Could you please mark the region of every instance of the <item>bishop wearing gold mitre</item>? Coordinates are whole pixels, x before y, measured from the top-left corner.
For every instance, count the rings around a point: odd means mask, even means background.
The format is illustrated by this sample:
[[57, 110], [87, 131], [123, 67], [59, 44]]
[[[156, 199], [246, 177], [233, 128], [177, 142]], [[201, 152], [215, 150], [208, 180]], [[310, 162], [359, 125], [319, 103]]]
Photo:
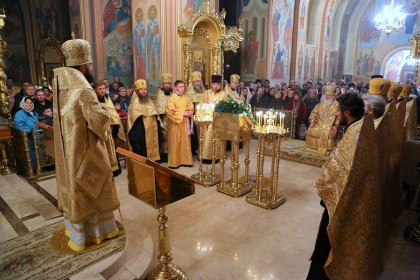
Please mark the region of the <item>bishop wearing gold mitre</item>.
[[94, 91], [90, 84], [93, 80], [93, 71], [90, 43], [81, 39], [73, 39], [63, 43], [62, 50], [68, 66], [54, 69], [53, 87], [54, 95], [54, 138], [56, 161], [56, 176], [58, 203], [58, 208], [64, 212], [65, 234], [68, 239], [67, 245], [74, 251], [83, 251], [91, 243], [99, 244], [104, 240], [118, 235], [119, 230], [115, 221], [113, 211], [119, 208], [119, 202], [112, 174], [112, 170], [117, 167], [117, 163], [114, 145], [109, 136], [110, 132], [111, 119], [109, 111], [102, 108]]
[[395, 82], [391, 82], [391, 85], [388, 91], [387, 96], [388, 97], [387, 104], [385, 109], [385, 113], [389, 112], [394, 113], [395, 117], [396, 118], [397, 118], [396, 113], [396, 104], [400, 91], [401, 93], [402, 88], [403, 87], [399, 84]]
[[382, 200], [382, 217], [384, 236], [388, 236], [389, 230], [392, 222], [401, 215], [403, 204], [403, 195], [401, 181], [401, 138], [399, 134], [397, 119], [391, 112], [384, 113], [386, 105], [385, 99], [391, 86], [391, 82], [382, 78], [375, 78], [370, 81], [368, 94], [364, 97], [365, 111], [369, 115], [371, 112], [374, 117], [374, 122], [377, 138], [378, 148], [379, 180], [382, 192], [381, 194]]
[[238, 92], [238, 87], [240, 80], [240, 76], [236, 74], [232, 74], [230, 77], [230, 83], [226, 85], [224, 90], [226, 94], [234, 100], [242, 103], [242, 99], [239, 97]]
[[139, 79], [134, 82], [135, 90], [135, 94], [133, 94], [128, 110], [127, 129], [129, 141], [129, 149], [135, 153], [155, 161], [159, 161], [160, 159], [159, 147], [163, 140], [163, 134], [159, 116], [152, 101], [149, 97], [147, 91], [147, 84], [145, 80]]
[[[225, 92], [221, 90], [222, 76], [218, 75], [211, 75], [211, 89], [204, 92], [201, 104], [202, 103], [216, 103], [223, 100], [227, 100], [228, 96]], [[211, 123], [204, 132], [204, 144], [202, 148], [203, 154], [203, 160], [211, 160], [213, 156], [213, 126]], [[215, 153], [216, 159], [220, 159], [222, 154], [221, 151], [221, 141], [216, 138]]]
[[156, 110], [159, 115], [162, 122], [163, 128], [164, 141], [163, 142], [160, 149], [161, 157], [161, 161], [166, 162], [167, 161], [168, 145], [167, 141], [168, 137], [167, 135], [168, 127], [168, 122], [166, 114], [166, 107], [167, 101], [170, 96], [173, 92], [172, 85], [172, 73], [165, 73], [161, 75], [162, 87], [158, 90], [155, 101]]
[[381, 191], [378, 181], [378, 153], [375, 129], [372, 115], [364, 116], [364, 107], [363, 100], [354, 93], [348, 93], [337, 98], [337, 114], [340, 124], [345, 125], [344, 136], [323, 166], [323, 173], [314, 184], [325, 208], [321, 221], [310, 268], [307, 279], [338, 279], [343, 280], [366, 279], [374, 279], [382, 269], [382, 243], [380, 196]]
[[193, 162], [190, 137], [193, 128], [192, 124], [193, 124], [192, 120], [194, 109], [193, 105], [190, 99], [184, 95], [185, 85], [183, 81], [177, 80], [175, 83], [175, 93], [169, 97], [166, 107], [166, 113], [168, 117], [168, 166], [171, 168], [177, 168], [182, 165], [185, 166], [192, 166]]
[[307, 146], [312, 149], [318, 154], [325, 155], [330, 151], [334, 149], [338, 142], [337, 131], [334, 127], [339, 123], [335, 115], [336, 110], [335, 93], [335, 85], [327, 85], [320, 103], [315, 106], [309, 118], [310, 125], [307, 132], [306, 139]]
[[206, 89], [203, 85], [201, 72], [197, 71], [195, 71], [191, 73], [191, 82], [188, 86], [185, 92], [185, 96], [189, 97], [193, 103], [198, 103], [201, 101], [202, 95]]

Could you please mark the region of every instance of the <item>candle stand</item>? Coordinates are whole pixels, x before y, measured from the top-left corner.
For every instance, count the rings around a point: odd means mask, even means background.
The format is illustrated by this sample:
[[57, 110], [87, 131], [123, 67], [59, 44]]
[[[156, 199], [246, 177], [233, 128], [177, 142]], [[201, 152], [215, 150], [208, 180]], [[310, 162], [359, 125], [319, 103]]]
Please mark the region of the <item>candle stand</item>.
[[[279, 174], [280, 151], [281, 147], [281, 139], [285, 137], [290, 137], [291, 131], [284, 126], [284, 121], [285, 115], [281, 113], [279, 114], [273, 111], [269, 111], [263, 116], [257, 113], [257, 123], [253, 128], [254, 136], [258, 138], [257, 155], [256, 187], [254, 191], [245, 198], [247, 202], [266, 209], [272, 209], [276, 208], [285, 202], [285, 197], [277, 193], [277, 189]], [[270, 176], [271, 180], [268, 186], [263, 184], [264, 170], [264, 160], [266, 155], [271, 156], [271, 163]], [[271, 145], [271, 149], [267, 149], [266, 145]]]
[[207, 130], [208, 126], [214, 122], [197, 117], [194, 121], [198, 128], [199, 138], [199, 149], [198, 153], [199, 157], [199, 172], [190, 177], [195, 180], [196, 183], [206, 187], [212, 186], [220, 182], [220, 175], [215, 173], [216, 149], [216, 140], [213, 132], [212, 147], [213, 152], [212, 157], [212, 166], [210, 171], [203, 171], [203, 157], [204, 135], [204, 131]]

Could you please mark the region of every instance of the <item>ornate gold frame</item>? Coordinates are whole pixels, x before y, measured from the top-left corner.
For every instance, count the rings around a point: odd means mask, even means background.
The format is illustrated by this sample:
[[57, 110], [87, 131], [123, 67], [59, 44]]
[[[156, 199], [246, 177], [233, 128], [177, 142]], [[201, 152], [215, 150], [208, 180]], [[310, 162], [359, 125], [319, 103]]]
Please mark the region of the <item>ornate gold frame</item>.
[[226, 14], [224, 9], [219, 13], [213, 10], [210, 14], [210, 6], [209, 2], [205, 2], [199, 10], [194, 16], [192, 20], [180, 25], [178, 28], [178, 34], [181, 40], [182, 51], [181, 68], [184, 74], [178, 75], [183, 77], [184, 81], [189, 82], [191, 71], [193, 65], [192, 56], [194, 43], [194, 36], [205, 40], [209, 49], [210, 47], [210, 70], [203, 79], [206, 81], [211, 81], [210, 76], [216, 74], [223, 75], [223, 67], [224, 61], [222, 52], [227, 51], [231, 51], [236, 52], [239, 47], [239, 43], [243, 41], [242, 32], [242, 17], [239, 22], [239, 27], [233, 26], [235, 27], [226, 28], [224, 21]]
[[43, 41], [36, 49], [38, 67], [37, 79], [38, 85], [44, 86], [48, 86], [48, 82], [46, 76], [47, 76], [45, 72], [45, 54], [50, 51], [54, 51], [58, 53], [60, 55], [61, 59], [61, 66], [65, 66], [65, 58], [61, 48], [62, 43], [57, 39], [54, 37], [49, 37]]

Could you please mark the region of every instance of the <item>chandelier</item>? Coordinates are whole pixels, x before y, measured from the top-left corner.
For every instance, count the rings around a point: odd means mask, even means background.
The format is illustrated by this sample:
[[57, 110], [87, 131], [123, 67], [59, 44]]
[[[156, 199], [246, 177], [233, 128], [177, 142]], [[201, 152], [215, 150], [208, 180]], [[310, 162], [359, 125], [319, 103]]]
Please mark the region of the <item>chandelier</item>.
[[385, 32], [388, 36], [392, 31], [397, 30], [401, 28], [405, 25], [405, 20], [406, 14], [402, 10], [403, 5], [394, 5], [394, 0], [391, 0], [391, 4], [384, 7], [382, 11], [376, 15], [374, 19], [375, 23], [375, 27], [380, 31]]

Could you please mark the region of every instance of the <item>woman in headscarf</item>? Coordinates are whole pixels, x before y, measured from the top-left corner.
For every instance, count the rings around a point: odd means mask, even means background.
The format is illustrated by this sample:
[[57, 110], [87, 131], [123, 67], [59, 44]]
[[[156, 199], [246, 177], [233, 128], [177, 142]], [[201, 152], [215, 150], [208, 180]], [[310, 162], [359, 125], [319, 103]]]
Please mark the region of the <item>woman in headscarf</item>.
[[28, 136], [28, 146], [30, 154], [31, 162], [33, 170], [36, 170], [37, 164], [36, 165], [35, 147], [34, 140], [32, 136], [32, 129], [38, 130], [40, 128], [34, 123], [38, 121], [38, 115], [33, 110], [34, 104], [30, 97], [24, 97], [20, 103], [20, 110], [15, 114], [14, 119], [14, 125], [16, 129], [22, 132], [26, 132]]

